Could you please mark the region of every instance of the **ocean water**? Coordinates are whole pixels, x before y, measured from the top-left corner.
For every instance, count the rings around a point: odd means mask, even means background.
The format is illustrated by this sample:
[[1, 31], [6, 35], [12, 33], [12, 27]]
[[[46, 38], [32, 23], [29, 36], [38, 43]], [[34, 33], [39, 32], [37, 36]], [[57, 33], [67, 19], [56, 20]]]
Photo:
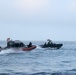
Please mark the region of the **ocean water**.
[[[76, 42], [72, 41], [74, 42], [65, 41], [57, 42], [54, 43], [63, 43], [63, 46], [59, 49], [58, 50], [54, 49], [53, 50], [49, 49], [40, 48], [39, 45], [44, 43], [44, 41], [33, 41], [33, 45], [34, 43], [37, 47], [37, 48], [31, 51], [26, 51], [16, 50], [10, 49], [1, 51], [0, 54], [0, 75], [76, 75]], [[0, 46], [4, 47], [5, 45], [6, 47], [6, 42], [0, 41]], [[30, 42], [28, 41], [23, 42], [26, 44], [27, 44]]]

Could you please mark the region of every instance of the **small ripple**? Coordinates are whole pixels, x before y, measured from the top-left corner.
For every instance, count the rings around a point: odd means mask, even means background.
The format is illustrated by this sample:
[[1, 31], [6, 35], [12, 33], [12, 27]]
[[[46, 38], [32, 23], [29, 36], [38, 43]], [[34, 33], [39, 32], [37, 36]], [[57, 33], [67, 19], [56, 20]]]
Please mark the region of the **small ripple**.
[[16, 72], [14, 73], [0, 73], [0, 75], [76, 75], [76, 72], [51, 72], [53, 73], [44, 72], [32, 73], [32, 74], [21, 72]]
[[76, 75], [76, 73], [72, 73], [64, 72], [66, 73], [62, 72], [58, 72], [52, 73], [41, 72], [39, 73], [35, 73], [30, 75]]
[[11, 75], [8, 73], [0, 73], [0, 75]]
[[19, 72], [15, 73], [0, 73], [0, 75], [30, 75], [30, 74]]
[[61, 61], [64, 63], [69, 63], [71, 61]]
[[38, 72], [40, 73], [34, 73], [30, 75], [50, 75], [50, 73], [42, 72]]
[[76, 69], [71, 69], [73, 70], [68, 70], [71, 71], [76, 71]]

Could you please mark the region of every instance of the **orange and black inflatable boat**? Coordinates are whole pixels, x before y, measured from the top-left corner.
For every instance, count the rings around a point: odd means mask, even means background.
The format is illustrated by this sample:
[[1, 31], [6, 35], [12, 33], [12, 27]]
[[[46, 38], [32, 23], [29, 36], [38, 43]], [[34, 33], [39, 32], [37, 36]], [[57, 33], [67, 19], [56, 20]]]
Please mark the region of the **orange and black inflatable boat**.
[[35, 49], [37, 47], [34, 45], [30, 47], [23, 47], [22, 50], [25, 51], [29, 51]]

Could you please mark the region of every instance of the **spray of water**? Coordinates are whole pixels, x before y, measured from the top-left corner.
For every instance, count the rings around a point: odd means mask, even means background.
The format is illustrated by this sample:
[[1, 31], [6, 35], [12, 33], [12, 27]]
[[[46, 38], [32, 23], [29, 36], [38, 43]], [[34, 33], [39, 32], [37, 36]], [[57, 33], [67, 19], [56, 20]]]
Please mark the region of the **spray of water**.
[[8, 49], [6, 50], [2, 50], [0, 53], [1, 54], [13, 53], [17, 53], [24, 52], [22, 50], [18, 49]]

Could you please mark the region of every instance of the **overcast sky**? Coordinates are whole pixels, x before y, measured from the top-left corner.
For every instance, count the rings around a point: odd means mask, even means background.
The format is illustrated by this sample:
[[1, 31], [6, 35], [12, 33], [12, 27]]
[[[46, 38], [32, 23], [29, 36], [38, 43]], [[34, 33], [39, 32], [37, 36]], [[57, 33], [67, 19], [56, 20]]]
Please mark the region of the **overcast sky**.
[[16, 39], [21, 40], [45, 40], [49, 38], [53, 40], [54, 41], [76, 41], [76, 0], [0, 0], [0, 40], [6, 40], [6, 38], [10, 37], [11, 39], [18, 40]]

